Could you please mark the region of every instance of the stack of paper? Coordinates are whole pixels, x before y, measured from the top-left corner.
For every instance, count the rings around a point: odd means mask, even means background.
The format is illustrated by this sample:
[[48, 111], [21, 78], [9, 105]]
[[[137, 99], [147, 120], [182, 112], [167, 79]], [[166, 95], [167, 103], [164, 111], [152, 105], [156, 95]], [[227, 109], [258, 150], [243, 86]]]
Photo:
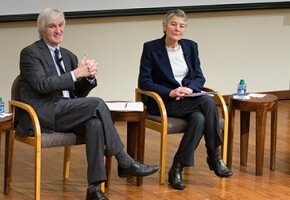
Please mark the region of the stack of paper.
[[13, 115], [11, 114], [13, 113], [9, 113], [3, 112], [4, 113], [0, 113], [0, 118], [4, 118], [5, 117]]
[[242, 99], [246, 100], [252, 98], [262, 98], [266, 96], [265, 94], [258, 94], [254, 93], [251, 93], [247, 94], [248, 95], [242, 97], [235, 95], [233, 95], [233, 98], [236, 99]]
[[144, 110], [144, 106], [142, 102], [106, 102], [107, 105], [110, 111], [137, 111], [142, 112]]
[[193, 97], [205, 95], [211, 95], [209, 96], [216, 94], [216, 92], [210, 92], [200, 91], [202, 92], [193, 93], [189, 95], [185, 95], [184, 97]]

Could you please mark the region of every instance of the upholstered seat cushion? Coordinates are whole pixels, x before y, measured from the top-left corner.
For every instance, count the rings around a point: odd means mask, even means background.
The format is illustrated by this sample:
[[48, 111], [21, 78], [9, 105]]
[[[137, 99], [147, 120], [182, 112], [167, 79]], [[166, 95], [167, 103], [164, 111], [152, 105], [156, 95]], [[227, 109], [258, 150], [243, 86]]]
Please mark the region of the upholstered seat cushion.
[[[180, 118], [168, 117], [168, 134], [178, 133], [182, 133], [185, 132], [185, 129], [187, 125], [187, 120], [182, 119]], [[161, 117], [156, 115], [152, 115], [148, 113], [147, 114], [147, 119], [149, 119], [157, 122], [161, 122]], [[224, 119], [220, 117], [219, 120], [220, 127], [223, 131], [224, 125]]]
[[63, 146], [69, 146], [83, 144], [85, 143], [85, 138], [81, 136], [77, 135], [73, 133], [53, 132], [55, 133], [42, 133], [42, 138], [41, 142], [42, 144], [42, 148], [47, 148]]
[[[80, 136], [70, 132], [69, 133], [59, 132], [55, 132], [53, 133], [41, 133], [41, 148], [51, 148], [56, 147], [69, 146], [76, 145], [85, 144], [85, 137]], [[20, 138], [23, 136], [17, 136]], [[24, 137], [26, 137], [25, 135]]]

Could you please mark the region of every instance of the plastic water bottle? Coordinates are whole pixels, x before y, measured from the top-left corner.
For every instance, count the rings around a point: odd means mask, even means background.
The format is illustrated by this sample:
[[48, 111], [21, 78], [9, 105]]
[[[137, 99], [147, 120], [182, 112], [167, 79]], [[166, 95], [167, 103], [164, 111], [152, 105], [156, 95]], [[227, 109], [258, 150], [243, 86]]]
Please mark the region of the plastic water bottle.
[[242, 98], [246, 96], [247, 85], [246, 84], [244, 80], [245, 79], [241, 79], [237, 87], [237, 95], [238, 97], [242, 97]]
[[0, 113], [4, 113], [4, 101], [3, 103], [1, 96], [0, 98]]

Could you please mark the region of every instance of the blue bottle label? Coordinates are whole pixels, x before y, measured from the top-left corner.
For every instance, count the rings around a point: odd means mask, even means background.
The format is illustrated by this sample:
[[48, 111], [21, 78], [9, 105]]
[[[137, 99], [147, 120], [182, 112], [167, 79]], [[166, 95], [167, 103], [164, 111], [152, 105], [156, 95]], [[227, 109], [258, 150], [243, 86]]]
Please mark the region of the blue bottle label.
[[0, 102], [0, 113], [3, 113], [4, 111], [4, 103], [2, 102]]
[[242, 96], [242, 97], [246, 95], [246, 86], [244, 83], [243, 85], [239, 84], [237, 90], [237, 96]]

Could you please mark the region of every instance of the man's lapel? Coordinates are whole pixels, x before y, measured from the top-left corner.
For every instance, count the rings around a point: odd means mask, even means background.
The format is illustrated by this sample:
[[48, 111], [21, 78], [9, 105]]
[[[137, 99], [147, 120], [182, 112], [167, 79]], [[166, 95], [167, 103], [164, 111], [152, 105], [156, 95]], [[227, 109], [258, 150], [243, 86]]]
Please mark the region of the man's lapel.
[[47, 65], [44, 65], [45, 71], [50, 74], [55, 75], [57, 75], [57, 73], [55, 65], [51, 54], [48, 47], [47, 47], [46, 43], [42, 40], [38, 43], [38, 47], [40, 52], [45, 60]]

